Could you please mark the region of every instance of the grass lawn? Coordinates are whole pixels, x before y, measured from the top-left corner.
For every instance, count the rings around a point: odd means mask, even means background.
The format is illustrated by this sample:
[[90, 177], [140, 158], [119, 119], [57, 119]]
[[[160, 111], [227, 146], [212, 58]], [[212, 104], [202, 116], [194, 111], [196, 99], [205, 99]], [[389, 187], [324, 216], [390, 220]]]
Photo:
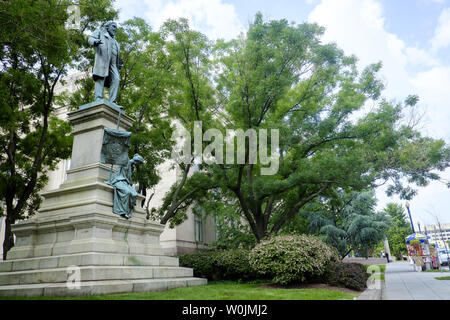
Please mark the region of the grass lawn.
[[440, 280], [450, 280], [450, 276], [445, 276], [447, 277], [435, 277], [435, 279]]
[[426, 270], [423, 272], [450, 272], [448, 270], [444, 270], [434, 269], [429, 269], [431, 270]]
[[61, 298], [49, 297], [21, 298], [29, 300], [45, 300], [49, 299], [53, 300], [66, 299], [75, 300], [73, 299], [90, 300], [344, 300], [348, 299], [350, 300], [360, 295], [343, 292], [337, 290], [315, 289], [282, 289], [262, 288], [263, 283], [240, 283], [229, 281], [213, 282], [205, 286], [185, 287], [159, 292], [131, 293], [92, 296], [76, 298]]

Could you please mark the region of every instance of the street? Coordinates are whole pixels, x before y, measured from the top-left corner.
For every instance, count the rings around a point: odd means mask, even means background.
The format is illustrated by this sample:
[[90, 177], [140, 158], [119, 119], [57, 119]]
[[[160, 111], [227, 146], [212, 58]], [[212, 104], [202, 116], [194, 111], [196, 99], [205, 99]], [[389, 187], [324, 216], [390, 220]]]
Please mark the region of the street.
[[382, 300], [450, 300], [450, 280], [438, 280], [434, 277], [450, 276], [450, 272], [415, 272], [412, 265], [407, 262], [395, 262], [387, 264], [385, 274], [385, 287], [382, 292]]

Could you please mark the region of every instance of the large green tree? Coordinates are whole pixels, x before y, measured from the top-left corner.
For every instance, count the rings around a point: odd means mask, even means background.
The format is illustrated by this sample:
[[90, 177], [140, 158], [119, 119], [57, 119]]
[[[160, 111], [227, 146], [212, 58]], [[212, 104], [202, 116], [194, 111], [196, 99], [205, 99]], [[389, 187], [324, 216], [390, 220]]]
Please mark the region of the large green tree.
[[172, 70], [173, 64], [164, 48], [166, 43], [166, 35], [161, 32], [153, 32], [148, 24], [142, 18], [134, 18], [121, 24], [117, 32], [117, 39], [121, 46], [121, 57], [123, 64], [120, 74], [120, 85], [117, 103], [123, 106], [126, 113], [136, 119], [131, 130], [132, 134], [130, 151], [130, 156], [138, 152], [147, 161], [137, 168], [135, 177], [139, 185], [139, 191], [145, 195], [147, 190], [157, 184], [160, 178], [156, 167], [170, 156], [171, 147], [173, 143], [170, 139], [172, 132], [171, 120], [167, 111], [166, 104], [172, 83]]
[[[80, 52], [85, 42], [83, 31], [93, 29], [99, 21], [116, 17], [117, 13], [112, 7], [111, 0], [76, 1], [64, 0], [17, 0], [0, 2], [0, 62], [0, 145], [2, 149], [0, 156], [0, 200], [5, 206], [6, 222], [5, 239], [3, 245], [3, 259], [14, 244], [11, 226], [16, 221], [34, 214], [39, 206], [41, 199], [38, 193], [46, 183], [48, 170], [52, 170], [60, 160], [70, 156], [72, 142], [70, 134], [71, 130], [69, 124], [53, 116], [55, 97], [55, 86], [80, 57]], [[74, 8], [80, 15], [70, 16], [68, 8]]]
[[309, 204], [303, 213], [308, 216], [310, 232], [322, 236], [325, 242], [335, 247], [339, 252], [343, 258], [352, 251], [366, 257], [386, 235], [387, 231], [391, 224], [390, 218], [384, 212], [375, 212], [376, 200], [374, 191], [356, 192], [348, 192], [338, 189], [332, 197], [328, 198], [320, 198], [316, 201]]
[[[173, 121], [174, 126], [183, 128], [189, 134], [179, 138], [171, 137], [177, 141], [182, 141], [184, 146], [188, 145], [190, 149], [194, 151], [194, 138], [195, 122], [202, 122], [201, 135], [209, 128], [218, 128], [221, 124], [217, 119], [220, 110], [216, 99], [212, 77], [212, 73], [214, 66], [212, 58], [212, 44], [205, 35], [190, 28], [187, 20], [182, 18], [177, 20], [168, 20], [160, 31], [168, 37], [165, 48], [172, 65], [171, 72], [171, 84], [166, 106], [168, 115]], [[208, 177], [196, 170], [195, 160], [199, 155], [195, 153], [184, 154], [176, 147], [172, 157], [173, 163], [179, 177], [167, 193], [161, 206], [152, 210], [152, 216], [163, 224], [169, 223], [173, 225], [180, 223], [186, 218], [186, 210], [199, 199], [201, 199], [206, 191], [212, 189]]]
[[408, 235], [412, 234], [412, 229], [410, 223], [406, 214], [402, 206], [398, 204], [394, 203], [388, 203], [383, 211], [385, 214], [390, 216], [392, 222], [390, 227], [387, 232], [387, 239], [389, 243], [391, 254], [400, 259], [402, 256], [407, 254], [405, 239]]
[[[247, 138], [243, 163], [236, 163], [239, 156], [236, 147], [234, 151], [234, 163], [201, 163], [195, 173], [188, 175], [192, 162], [186, 162], [182, 177], [168, 194], [161, 208], [154, 212], [163, 222], [178, 223], [184, 219], [186, 210], [194, 200], [206, 208], [216, 201], [228, 205], [233, 212], [237, 207], [258, 241], [271, 234], [275, 234], [307, 204], [321, 197], [330, 197], [337, 187], [354, 191], [372, 189], [382, 183], [390, 182], [389, 193], [397, 193], [406, 200], [415, 194], [414, 185], [424, 186], [431, 180], [439, 179], [437, 172], [448, 167], [450, 152], [444, 141], [421, 136], [404, 118], [404, 110], [417, 103], [417, 96], [408, 96], [404, 103], [388, 101], [381, 96], [383, 85], [377, 76], [381, 63], [370, 65], [362, 71], [358, 70], [355, 57], [347, 57], [334, 44], [322, 44], [320, 38], [324, 29], [314, 24], [291, 25], [286, 20], [266, 21], [258, 14], [246, 34], [230, 42], [218, 41], [213, 51], [209, 52], [207, 38], [173, 21], [167, 26], [175, 39], [170, 46], [177, 67], [178, 89], [172, 98], [178, 108], [171, 108], [171, 114], [191, 133], [194, 120], [202, 121], [203, 129], [217, 128], [225, 138], [227, 129], [266, 129], [269, 133], [268, 152], [274, 161], [279, 160], [279, 169], [272, 175], [261, 175], [262, 162], [252, 163]], [[271, 147], [271, 129], [279, 130], [279, 146]], [[372, 106], [371, 110], [364, 109], [368, 105]], [[261, 147], [257, 138], [256, 147]]]

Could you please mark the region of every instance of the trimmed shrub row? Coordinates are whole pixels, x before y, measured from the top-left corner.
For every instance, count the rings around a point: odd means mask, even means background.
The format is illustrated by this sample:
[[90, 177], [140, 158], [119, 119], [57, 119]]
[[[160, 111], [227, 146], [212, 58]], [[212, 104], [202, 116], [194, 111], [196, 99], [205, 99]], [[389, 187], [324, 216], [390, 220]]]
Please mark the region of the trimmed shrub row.
[[246, 280], [257, 279], [259, 276], [258, 272], [256, 271], [250, 266], [248, 257], [250, 250], [244, 249], [233, 249], [231, 250], [221, 250], [201, 252], [181, 255], [179, 258], [180, 266], [193, 268], [194, 272], [194, 276], [199, 277], [206, 278], [210, 280]]
[[273, 283], [284, 285], [299, 283], [325, 283], [336, 286], [344, 287], [356, 290], [363, 290], [366, 286], [366, 282], [369, 276], [363, 265], [355, 263], [342, 263], [335, 249], [327, 245], [315, 236], [303, 235], [291, 235], [287, 236], [279, 236], [262, 241], [251, 250], [244, 249], [218, 250], [180, 255], [180, 266], [194, 268], [194, 276], [215, 280], [242, 280], [271, 279]]

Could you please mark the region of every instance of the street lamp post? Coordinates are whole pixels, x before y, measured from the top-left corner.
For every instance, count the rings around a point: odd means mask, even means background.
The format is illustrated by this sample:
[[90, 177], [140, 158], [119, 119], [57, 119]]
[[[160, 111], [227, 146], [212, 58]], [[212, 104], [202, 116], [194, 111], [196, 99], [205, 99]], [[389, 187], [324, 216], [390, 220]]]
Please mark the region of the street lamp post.
[[409, 207], [409, 203], [407, 201], [405, 205], [406, 206], [409, 216], [412, 229], [413, 233], [415, 233], [414, 227], [410, 211]]

